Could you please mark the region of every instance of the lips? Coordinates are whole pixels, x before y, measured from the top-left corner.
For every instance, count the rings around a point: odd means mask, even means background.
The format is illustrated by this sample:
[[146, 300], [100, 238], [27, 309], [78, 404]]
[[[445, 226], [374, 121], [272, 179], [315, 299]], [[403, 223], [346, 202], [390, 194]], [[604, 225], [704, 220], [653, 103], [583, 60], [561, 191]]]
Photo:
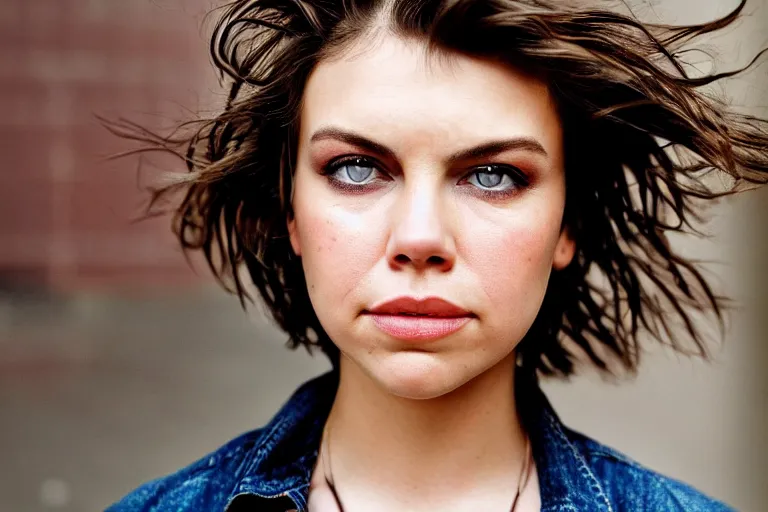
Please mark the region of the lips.
[[422, 299], [418, 299], [411, 297], [401, 297], [380, 304], [365, 312], [372, 320], [375, 326], [380, 330], [398, 339], [409, 341], [424, 341], [440, 339], [459, 330], [476, 316], [456, 305], [438, 297], [430, 297]]
[[422, 299], [418, 299], [411, 297], [400, 297], [393, 300], [388, 301], [371, 308], [368, 312], [376, 314], [403, 315], [421, 315], [437, 317], [459, 317], [470, 316], [470, 312], [443, 299], [438, 297], [429, 297]]

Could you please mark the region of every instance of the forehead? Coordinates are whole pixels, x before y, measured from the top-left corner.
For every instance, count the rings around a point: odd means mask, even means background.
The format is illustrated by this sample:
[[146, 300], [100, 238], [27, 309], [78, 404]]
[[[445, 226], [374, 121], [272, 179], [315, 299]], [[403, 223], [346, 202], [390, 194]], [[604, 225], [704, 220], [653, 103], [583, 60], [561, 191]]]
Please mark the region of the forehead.
[[545, 82], [507, 65], [457, 54], [428, 55], [422, 43], [386, 36], [351, 49], [336, 58], [319, 63], [306, 83], [301, 114], [301, 139], [305, 140], [320, 126], [335, 125], [385, 139], [390, 143], [423, 141], [437, 143], [446, 148], [464, 147], [491, 139], [519, 136], [536, 137], [551, 156], [561, 153], [561, 127], [555, 104]]

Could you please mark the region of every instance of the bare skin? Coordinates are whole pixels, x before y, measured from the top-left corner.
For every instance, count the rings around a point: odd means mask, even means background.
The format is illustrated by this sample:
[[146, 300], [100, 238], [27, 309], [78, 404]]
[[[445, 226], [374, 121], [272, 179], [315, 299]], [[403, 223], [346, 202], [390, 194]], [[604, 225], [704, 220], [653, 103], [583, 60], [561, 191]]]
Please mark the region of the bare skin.
[[[357, 388], [352, 393], [359, 396], [339, 396], [329, 421], [329, 426], [311, 482], [310, 510], [323, 512], [339, 510], [325, 480], [331, 467], [333, 481], [346, 510], [463, 511], [476, 510], [509, 511], [516, 494], [525, 454], [525, 440], [514, 410], [514, 400], [500, 392], [495, 380], [508, 378], [506, 364], [497, 369], [487, 372], [457, 392], [430, 401], [429, 407], [409, 399], [379, 401], [371, 398], [377, 391]], [[538, 482], [534, 467], [518, 501], [517, 511], [539, 511]], [[384, 433], [372, 444], [368, 433], [383, 422], [396, 428], [396, 432]], [[342, 404], [363, 404], [364, 409], [342, 413]], [[375, 481], [366, 474], [372, 464], [378, 464]], [[504, 403], [503, 412], [483, 409]], [[393, 409], [383, 410], [376, 407], [385, 402]], [[413, 447], [411, 452], [402, 451], [402, 446]], [[349, 384], [339, 389], [350, 390]], [[419, 425], [428, 427], [423, 429], [413, 428]], [[492, 396], [480, 398], [486, 392]], [[395, 425], [390, 418], [398, 418]]]
[[[426, 62], [422, 45], [383, 35], [372, 45], [318, 65], [305, 88], [293, 198], [294, 217], [289, 223], [292, 247], [302, 260], [310, 297], [322, 326], [342, 352], [339, 389], [327, 424], [319, 460], [312, 477], [310, 511], [328, 512], [338, 509], [324, 481], [328, 465], [346, 511], [509, 511], [526, 454], [526, 439], [516, 412], [513, 384], [515, 348], [537, 316], [551, 271], [565, 267], [573, 256], [575, 246], [561, 226], [565, 197], [561, 124], [545, 83], [506, 66], [456, 55], [448, 62]], [[434, 341], [404, 341], [379, 329], [366, 313], [373, 304], [403, 295], [418, 297], [437, 296], [470, 311], [473, 318], [460, 330]], [[517, 511], [539, 511], [540, 500], [535, 472], [518, 501]]]

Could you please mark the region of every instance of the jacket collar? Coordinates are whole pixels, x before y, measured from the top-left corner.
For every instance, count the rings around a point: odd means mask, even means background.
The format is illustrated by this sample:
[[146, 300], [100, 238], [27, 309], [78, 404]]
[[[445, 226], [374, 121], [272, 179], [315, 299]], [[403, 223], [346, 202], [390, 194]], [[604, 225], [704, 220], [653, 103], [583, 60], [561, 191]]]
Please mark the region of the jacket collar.
[[531, 441], [534, 459], [536, 463], [542, 504], [541, 512], [583, 511], [596, 512], [614, 512], [612, 507], [596, 476], [589, 465], [585, 453], [572, 439], [567, 429], [562, 423], [535, 380], [517, 387], [517, 402], [524, 425]]
[[248, 510], [264, 510], [251, 506], [254, 496], [270, 501], [284, 497], [292, 500], [299, 511], [305, 510], [310, 479], [317, 457], [323, 428], [334, 400], [338, 382], [338, 371], [331, 371], [303, 384], [264, 428], [260, 437], [246, 455], [240, 476], [229, 497], [227, 511], [237, 512], [239, 501], [248, 502]]
[[[246, 455], [239, 478], [229, 497], [227, 512], [237, 512], [240, 503], [248, 502], [249, 510], [253, 505], [253, 500], [275, 502], [281, 500], [286, 504], [285, 509], [294, 508], [305, 511], [310, 479], [317, 457], [324, 424], [330, 412], [338, 383], [338, 373], [334, 370], [312, 380], [301, 386], [266, 427], [262, 430], [262, 434]], [[517, 392], [521, 416], [531, 439], [533, 456], [536, 463], [542, 504], [541, 512], [585, 511], [613, 512], [612, 507], [580, 448], [573, 442], [535, 380], [524, 382], [518, 381]]]

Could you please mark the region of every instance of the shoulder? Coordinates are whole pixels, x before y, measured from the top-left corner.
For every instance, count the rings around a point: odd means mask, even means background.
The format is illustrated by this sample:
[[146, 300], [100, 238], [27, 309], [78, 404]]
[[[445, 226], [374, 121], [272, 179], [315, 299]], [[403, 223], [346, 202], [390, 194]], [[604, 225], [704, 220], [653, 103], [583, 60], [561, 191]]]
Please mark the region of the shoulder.
[[252, 447], [257, 444], [262, 436], [263, 430], [259, 429], [244, 434], [230, 441], [218, 449], [172, 474], [145, 483], [108, 508], [104, 512], [157, 512], [171, 510], [178, 511], [223, 510], [237, 482], [238, 469], [242, 467]]
[[106, 512], [146, 512], [224, 510], [236, 496], [245, 495], [267, 498], [277, 498], [308, 485], [307, 476], [315, 459], [324, 423], [333, 400], [337, 375], [331, 371], [301, 385], [266, 426], [246, 433], [230, 441], [218, 449], [177, 472], [144, 484], [110, 507]]
[[574, 445], [581, 453], [588, 468], [598, 481], [616, 511], [656, 510], [698, 512], [718, 512], [733, 511], [734, 509], [677, 480], [660, 474], [644, 466], [618, 451], [597, 442], [579, 433], [565, 428], [566, 434]]

